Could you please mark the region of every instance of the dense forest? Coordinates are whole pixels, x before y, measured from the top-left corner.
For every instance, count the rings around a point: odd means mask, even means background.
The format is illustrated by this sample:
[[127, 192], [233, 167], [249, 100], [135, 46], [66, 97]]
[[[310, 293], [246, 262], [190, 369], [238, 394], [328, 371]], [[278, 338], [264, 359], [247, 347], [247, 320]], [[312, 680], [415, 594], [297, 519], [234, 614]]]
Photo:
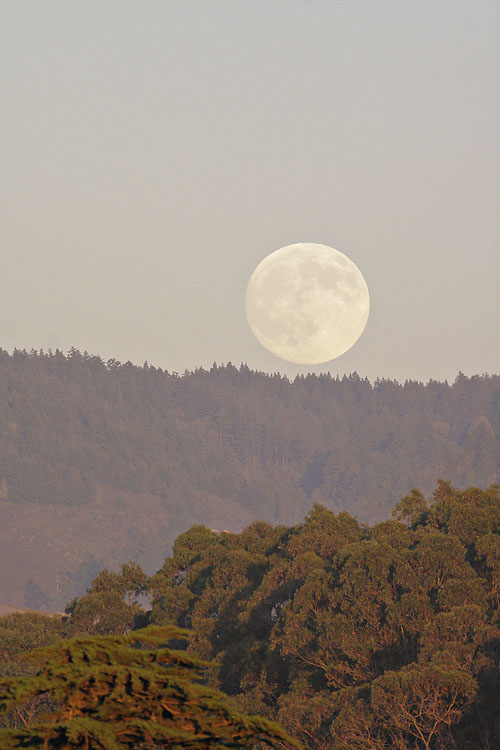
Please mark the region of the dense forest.
[[458, 486], [486, 487], [500, 479], [500, 375], [458, 376], [454, 383], [369, 381], [354, 374], [341, 378], [325, 375], [298, 376], [293, 382], [278, 374], [270, 375], [228, 365], [178, 375], [147, 365], [139, 367], [78, 352], [0, 352], [0, 560], [4, 574], [0, 583], [0, 602], [37, 608], [61, 608], [69, 598], [83, 590], [99, 569], [131, 558], [151, 572], [159, 565], [177, 535], [194, 523], [236, 532], [255, 519], [288, 524], [299, 523], [315, 501], [334, 511], [347, 510], [361, 521], [373, 523], [388, 517], [396, 501], [414, 485], [428, 495], [441, 476]]
[[[174, 540], [173, 551], [156, 574], [148, 578], [137, 565], [125, 564], [119, 572], [101, 571], [85, 594], [68, 605], [66, 618], [50, 618], [38, 613], [0, 617], [0, 676], [22, 673], [26, 668], [19, 655], [23, 650], [52, 643], [64, 635], [84, 637], [126, 634], [148, 624], [187, 626], [193, 633], [188, 649], [191, 656], [213, 660], [206, 683], [230, 696], [237, 709], [278, 721], [309, 750], [383, 750], [495, 750], [500, 744], [500, 488], [457, 490], [442, 480], [429, 499], [415, 489], [397, 504], [393, 518], [367, 527], [345, 511], [337, 514], [316, 504], [301, 523], [291, 526], [254, 522], [240, 533], [218, 532], [197, 524]], [[19, 726], [30, 722], [35, 705], [21, 706], [19, 715], [0, 716], [0, 725]]]

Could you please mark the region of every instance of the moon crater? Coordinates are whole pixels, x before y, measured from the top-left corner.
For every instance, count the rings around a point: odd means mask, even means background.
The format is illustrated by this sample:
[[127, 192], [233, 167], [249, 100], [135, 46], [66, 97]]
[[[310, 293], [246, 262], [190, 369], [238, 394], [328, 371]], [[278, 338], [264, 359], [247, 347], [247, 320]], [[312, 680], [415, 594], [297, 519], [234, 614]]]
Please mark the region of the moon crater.
[[251, 330], [262, 345], [281, 359], [300, 364], [320, 364], [338, 357], [352, 347], [364, 330], [368, 319], [370, 302], [367, 284], [357, 266], [344, 254], [328, 246], [312, 243], [297, 243], [282, 248], [270, 254], [257, 266], [248, 283], [246, 294], [246, 315]]

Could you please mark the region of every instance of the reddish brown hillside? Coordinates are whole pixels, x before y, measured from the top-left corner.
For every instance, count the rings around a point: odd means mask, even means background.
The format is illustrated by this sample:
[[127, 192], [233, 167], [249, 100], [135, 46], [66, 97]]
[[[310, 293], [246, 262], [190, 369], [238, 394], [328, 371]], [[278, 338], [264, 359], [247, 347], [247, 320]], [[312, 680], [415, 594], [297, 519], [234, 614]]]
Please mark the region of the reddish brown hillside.
[[[0, 502], [0, 546], [3, 564], [0, 579], [0, 601], [14, 607], [59, 610], [77, 593], [81, 593], [100, 567], [118, 567], [123, 561], [132, 560], [151, 572], [160, 566], [175, 536], [182, 530], [173, 526], [171, 515], [158, 497], [150, 494], [132, 494], [101, 487], [95, 500], [90, 504], [82, 506], [40, 505], [22, 505], [18, 503]], [[212, 527], [238, 531], [251, 521], [250, 514], [234, 503], [228, 502], [222, 514], [217, 499], [206, 496], [204, 500], [206, 519]]]

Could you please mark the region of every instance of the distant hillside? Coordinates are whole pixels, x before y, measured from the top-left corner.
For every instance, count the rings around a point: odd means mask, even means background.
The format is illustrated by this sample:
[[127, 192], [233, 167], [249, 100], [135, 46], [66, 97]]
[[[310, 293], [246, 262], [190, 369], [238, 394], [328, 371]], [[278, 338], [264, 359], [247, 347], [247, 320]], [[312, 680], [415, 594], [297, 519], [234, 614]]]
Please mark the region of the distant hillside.
[[2, 617], [10, 614], [22, 612], [24, 612], [27, 610], [11, 607], [13, 606], [2, 604], [0, 602], [0, 617]]
[[460, 373], [454, 384], [381, 381], [372, 384], [355, 373], [342, 379], [312, 375], [289, 380], [229, 365], [184, 374], [168, 373], [153, 367], [108, 361], [73, 350], [66, 356], [61, 353], [0, 352], [0, 600], [16, 606], [59, 608], [76, 593], [81, 593], [100, 567], [133, 559], [152, 571], [159, 565], [176, 535], [196, 522], [218, 529], [240, 530], [253, 519], [290, 524], [299, 522], [316, 500], [335, 511], [346, 509], [363, 521], [372, 522], [388, 517], [394, 504], [414, 486], [429, 494], [440, 476], [458, 486], [487, 486], [500, 480], [500, 375], [466, 377]]

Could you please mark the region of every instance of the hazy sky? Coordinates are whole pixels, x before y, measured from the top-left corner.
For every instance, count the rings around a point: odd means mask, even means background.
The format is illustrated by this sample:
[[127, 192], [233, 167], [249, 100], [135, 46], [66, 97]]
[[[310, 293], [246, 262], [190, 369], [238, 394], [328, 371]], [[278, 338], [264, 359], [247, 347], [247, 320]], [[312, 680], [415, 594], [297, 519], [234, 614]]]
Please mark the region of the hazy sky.
[[[500, 141], [499, 137], [500, 7], [498, 0], [179, 0], [36, 0], [1, 0], [3, 250], [0, 259], [0, 347], [79, 349], [141, 364], [145, 360], [174, 372], [229, 361], [268, 371], [357, 373], [372, 378], [453, 379], [459, 369], [468, 374], [500, 371]], [[286, 364], [265, 351], [254, 338], [245, 320], [244, 297], [248, 278], [262, 257], [286, 244], [306, 241], [328, 244], [348, 255], [364, 274], [371, 294], [371, 314], [365, 333], [350, 352], [326, 365], [311, 367]]]

